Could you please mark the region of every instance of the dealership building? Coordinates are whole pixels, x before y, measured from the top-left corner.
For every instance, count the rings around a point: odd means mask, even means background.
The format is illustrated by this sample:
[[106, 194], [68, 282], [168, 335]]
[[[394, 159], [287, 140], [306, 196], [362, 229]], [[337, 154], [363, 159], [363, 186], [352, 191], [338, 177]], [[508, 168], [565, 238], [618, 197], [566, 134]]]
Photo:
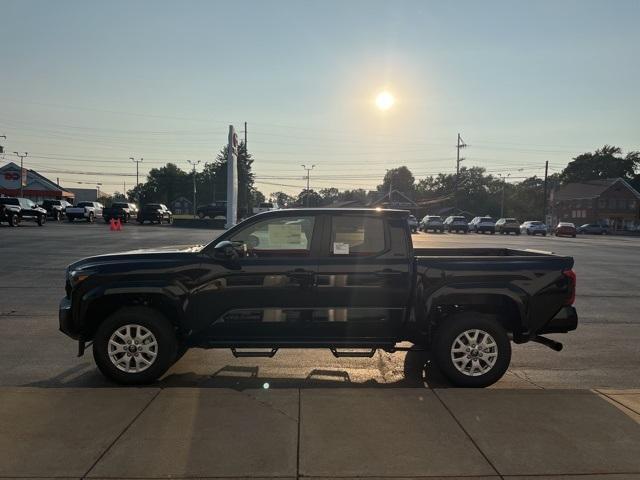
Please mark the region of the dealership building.
[[[74, 193], [69, 191], [35, 171], [25, 168], [21, 169], [16, 163], [11, 162], [0, 167], [0, 196], [7, 196], [16, 197], [21, 196], [37, 202], [47, 199], [63, 199], [73, 203], [75, 198]], [[22, 196], [20, 191], [21, 187], [21, 178], [22, 180]]]

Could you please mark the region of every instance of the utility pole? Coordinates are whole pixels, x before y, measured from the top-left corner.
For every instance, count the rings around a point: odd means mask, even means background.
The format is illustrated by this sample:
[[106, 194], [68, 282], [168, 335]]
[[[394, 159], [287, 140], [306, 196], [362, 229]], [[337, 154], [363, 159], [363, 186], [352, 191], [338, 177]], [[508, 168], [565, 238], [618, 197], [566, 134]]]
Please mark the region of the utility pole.
[[546, 161], [545, 164], [544, 184], [543, 203], [543, 211], [542, 220], [545, 224], [546, 222], [547, 207], [548, 189], [548, 161]]
[[311, 165], [310, 169], [304, 164], [300, 166], [302, 166], [304, 170], [305, 169], [307, 173], [306, 177], [307, 185], [305, 199], [305, 203], [308, 208], [309, 206], [309, 198], [310, 178], [310, 172], [315, 166], [315, 164]]
[[[3, 154], [4, 152], [4, 148], [1, 144], [0, 146], [0, 154]], [[0, 138], [4, 138], [6, 141], [6, 136], [4, 135], [0, 135]]]
[[140, 160], [136, 160], [132, 157], [128, 157], [131, 158], [129, 159], [136, 163], [136, 186], [139, 185], [139, 163], [143, 162], [143, 158], [140, 158]]
[[23, 168], [23, 159], [28, 155], [28, 151], [23, 153], [25, 154], [21, 155], [17, 152], [12, 152], [19, 157], [20, 157], [20, 170], [21, 168], [20, 175], [20, 197], [23, 197], [23, 187], [24, 181]]
[[193, 175], [193, 211], [194, 219], [196, 216], [196, 167], [200, 162], [200, 160], [196, 161], [194, 161], [188, 160], [188, 163], [192, 165], [193, 169], [192, 171]]
[[502, 174], [498, 174], [499, 176], [503, 181], [502, 195], [501, 206], [501, 213], [500, 215], [502, 219], [504, 216], [504, 204], [505, 192], [506, 180], [511, 174], [509, 173], [504, 176]]
[[460, 150], [467, 147], [462, 138], [459, 132], [457, 138], [457, 153], [456, 168], [455, 191], [454, 195], [456, 207], [457, 207], [458, 197], [459, 174], [460, 168], [460, 163], [465, 159], [460, 157]]
[[247, 147], [247, 122], [244, 122], [244, 136], [245, 150]]

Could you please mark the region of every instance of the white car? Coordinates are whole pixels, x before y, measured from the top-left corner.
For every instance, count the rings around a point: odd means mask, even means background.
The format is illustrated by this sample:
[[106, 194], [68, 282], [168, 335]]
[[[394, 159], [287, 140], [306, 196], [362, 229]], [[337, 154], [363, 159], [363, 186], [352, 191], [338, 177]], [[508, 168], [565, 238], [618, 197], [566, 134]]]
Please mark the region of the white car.
[[494, 235], [495, 231], [495, 221], [493, 218], [486, 216], [482, 217], [475, 217], [469, 224], [469, 230], [478, 233], [484, 233], [488, 232]]
[[539, 234], [545, 236], [547, 235], [548, 228], [543, 222], [539, 221], [525, 221], [520, 227], [521, 233], [525, 233], [528, 235], [534, 235]]
[[279, 207], [277, 203], [267, 202], [263, 202], [258, 205], [259, 206], [253, 207], [253, 213], [256, 214], [260, 213], [279, 209]]

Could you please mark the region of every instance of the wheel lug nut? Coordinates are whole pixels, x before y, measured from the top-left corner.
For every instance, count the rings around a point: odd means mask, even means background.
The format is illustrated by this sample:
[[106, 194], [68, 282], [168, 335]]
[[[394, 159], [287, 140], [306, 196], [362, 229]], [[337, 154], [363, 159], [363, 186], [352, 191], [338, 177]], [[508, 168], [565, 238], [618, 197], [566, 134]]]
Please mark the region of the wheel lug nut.
[[466, 348], [466, 352], [470, 352], [470, 348]]

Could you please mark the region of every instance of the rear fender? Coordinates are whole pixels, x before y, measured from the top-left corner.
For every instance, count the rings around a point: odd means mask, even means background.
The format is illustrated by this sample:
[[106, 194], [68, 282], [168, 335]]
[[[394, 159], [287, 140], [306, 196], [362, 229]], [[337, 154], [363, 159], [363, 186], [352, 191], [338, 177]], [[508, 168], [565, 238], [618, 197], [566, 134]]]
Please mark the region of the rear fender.
[[445, 285], [424, 298], [426, 315], [431, 323], [437, 322], [442, 312], [443, 307], [457, 308], [495, 314], [507, 329], [512, 332], [516, 342], [522, 340], [527, 334], [526, 320], [527, 316], [527, 296], [525, 292], [510, 285], [492, 285], [472, 284], [456, 285]]

